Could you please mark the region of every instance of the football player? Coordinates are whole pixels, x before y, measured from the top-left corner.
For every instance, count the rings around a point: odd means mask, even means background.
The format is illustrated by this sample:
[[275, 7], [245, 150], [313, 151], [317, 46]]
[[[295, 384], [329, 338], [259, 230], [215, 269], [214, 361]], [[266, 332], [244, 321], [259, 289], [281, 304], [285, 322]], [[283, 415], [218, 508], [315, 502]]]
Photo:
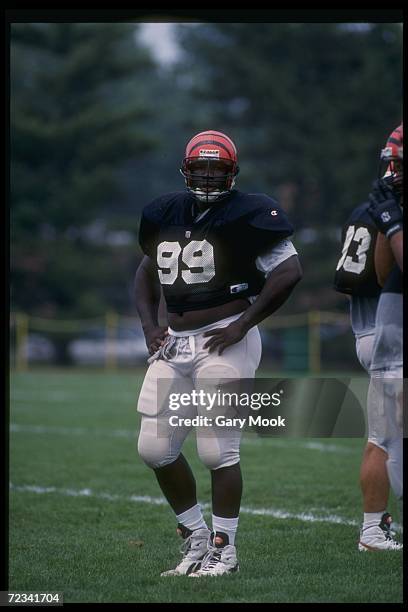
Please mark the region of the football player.
[[[368, 425], [376, 444], [387, 453], [386, 466], [390, 483], [396, 497], [402, 504], [403, 492], [403, 357], [403, 311], [402, 288], [403, 256], [403, 128], [402, 124], [393, 131], [381, 153], [381, 161], [386, 167], [386, 173], [374, 184], [374, 188], [369, 197], [370, 204], [367, 210], [379, 232], [375, 253], [375, 265], [378, 281], [383, 286], [376, 313], [375, 333], [370, 368], [371, 377], [368, 397]], [[359, 550], [401, 549], [402, 545], [395, 542], [390, 538], [384, 541], [381, 531], [373, 520], [371, 525], [363, 525], [359, 546]]]
[[[135, 276], [136, 302], [150, 355], [148, 368], [138, 400], [138, 410], [142, 416], [138, 447], [139, 454], [148, 466], [154, 470], [159, 485], [176, 516], [179, 535], [183, 538], [182, 559], [174, 569], [163, 572], [163, 576], [188, 575], [193, 577], [216, 576], [236, 572], [239, 568], [235, 544], [242, 490], [239, 448], [241, 432], [231, 428], [227, 433], [216, 426], [196, 428], [198, 456], [211, 473], [212, 497], [212, 530], [208, 528], [197, 500], [195, 478], [181, 450], [192, 425], [170, 426], [169, 393], [209, 387], [215, 389], [225, 380], [252, 379], [260, 362], [261, 342], [257, 324], [277, 310], [286, 300], [301, 277], [301, 270], [296, 250], [288, 238], [294, 230], [277, 202], [265, 194], [241, 192], [234, 187], [238, 170], [237, 150], [232, 140], [225, 134], [211, 130], [195, 135], [187, 145], [181, 168], [187, 190], [164, 194], [143, 208], [139, 238], [144, 257]], [[211, 416], [205, 407], [190, 404], [178, 407], [177, 417]], [[166, 303], [168, 326], [158, 319], [160, 287]]]
[[[342, 235], [342, 252], [336, 268], [335, 281], [335, 289], [348, 295], [350, 299], [350, 313], [352, 329], [356, 340], [356, 353], [362, 367], [369, 373], [371, 365], [375, 336], [377, 307], [381, 291], [381, 286], [378, 281], [375, 266], [375, 250], [378, 236], [377, 227], [369, 212], [370, 200], [355, 208], [343, 228]], [[364, 515], [363, 532], [368, 534], [373, 526], [377, 536], [379, 548], [393, 548], [399, 546], [393, 541], [390, 528], [393, 519], [386, 510], [389, 493], [389, 482], [386, 465], [388, 455], [384, 446], [380, 445], [373, 432], [369, 427], [368, 441], [363, 456], [360, 473], [360, 483], [363, 496]]]

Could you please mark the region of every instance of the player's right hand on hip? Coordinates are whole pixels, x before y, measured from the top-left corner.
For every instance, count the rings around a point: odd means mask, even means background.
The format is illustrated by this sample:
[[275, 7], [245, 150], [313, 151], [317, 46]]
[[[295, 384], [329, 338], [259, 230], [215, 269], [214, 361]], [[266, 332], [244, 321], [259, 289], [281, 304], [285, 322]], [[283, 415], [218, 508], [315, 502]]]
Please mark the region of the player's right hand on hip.
[[155, 326], [144, 331], [146, 343], [148, 349], [149, 355], [154, 354], [164, 343], [168, 334], [168, 328], [161, 326]]

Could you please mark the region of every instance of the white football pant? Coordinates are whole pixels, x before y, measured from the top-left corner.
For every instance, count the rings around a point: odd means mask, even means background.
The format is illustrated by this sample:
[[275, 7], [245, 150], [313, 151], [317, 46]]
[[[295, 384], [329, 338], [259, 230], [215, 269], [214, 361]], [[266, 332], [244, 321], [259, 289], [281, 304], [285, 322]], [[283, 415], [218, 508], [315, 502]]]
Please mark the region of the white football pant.
[[[212, 412], [204, 405], [197, 406], [187, 401], [186, 405], [180, 405], [176, 411], [170, 409], [170, 399], [183, 393], [189, 394], [193, 389], [214, 392], [226, 380], [253, 379], [261, 358], [261, 341], [259, 331], [255, 325], [241, 341], [225, 349], [222, 355], [218, 355], [218, 349], [211, 353], [202, 346], [211, 338], [202, 336], [205, 331], [226, 326], [238, 318], [239, 314], [198, 329], [182, 332], [175, 332], [169, 328], [169, 336], [164, 346], [149, 361], [151, 362], [146, 374], [139, 397], [137, 410], [142, 416], [141, 427], [138, 442], [138, 452], [146, 464], [152, 468], [158, 468], [174, 462], [179, 455], [185, 439], [193, 427], [189, 425], [170, 426], [170, 417], [189, 418], [200, 416], [215, 417], [216, 406]], [[242, 431], [238, 428], [227, 428], [214, 425], [210, 427], [195, 427], [198, 453], [201, 460], [209, 469], [213, 470], [233, 465], [239, 461], [239, 448]]]
[[379, 370], [371, 372], [371, 376], [367, 401], [368, 413], [368, 441], [383, 449], [388, 454], [387, 469], [391, 487], [397, 498], [401, 499], [403, 495], [403, 373], [402, 368], [389, 370]]

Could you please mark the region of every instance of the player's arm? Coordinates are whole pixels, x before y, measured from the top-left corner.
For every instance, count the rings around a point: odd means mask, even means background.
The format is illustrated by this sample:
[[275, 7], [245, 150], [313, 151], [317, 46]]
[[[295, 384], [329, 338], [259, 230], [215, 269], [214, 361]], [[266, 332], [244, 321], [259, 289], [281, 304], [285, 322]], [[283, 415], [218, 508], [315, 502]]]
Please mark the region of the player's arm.
[[389, 240], [385, 236], [379, 232], [377, 238], [374, 257], [376, 275], [378, 284], [383, 287], [388, 276], [395, 263], [394, 257]]
[[162, 287], [160, 287], [160, 297], [158, 311], [158, 322], [159, 326], [163, 326], [168, 327], [168, 314], [167, 307]]
[[403, 270], [403, 217], [402, 208], [396, 200], [392, 191], [383, 181], [379, 180], [374, 185], [373, 190], [369, 196], [370, 204], [367, 210], [379, 230], [379, 234], [376, 247], [375, 259], [376, 271], [379, 284], [383, 284], [390, 270], [390, 260], [396, 261], [401, 270]]
[[160, 306], [161, 298], [160, 284], [158, 280], [157, 273], [154, 262], [149, 256], [145, 255], [136, 271], [134, 282], [134, 297], [137, 310], [139, 314], [147, 345], [150, 355], [159, 349], [167, 332], [167, 327], [159, 324], [159, 306], [160, 308], [160, 322], [163, 322], [163, 305]]
[[389, 242], [396, 261], [401, 271], [403, 272], [403, 231], [399, 231], [399, 232], [391, 236]]
[[294, 255], [285, 260], [272, 271], [267, 278], [261, 292], [255, 301], [243, 314], [238, 321], [243, 326], [245, 333], [252, 327], [256, 325], [279, 309], [288, 298], [296, 284], [302, 279], [302, 269], [297, 255]]
[[219, 354], [222, 354], [223, 350], [229, 346], [241, 340], [251, 328], [275, 312], [288, 298], [296, 284], [302, 279], [302, 270], [297, 255], [292, 255], [277, 266], [269, 275], [260, 293], [254, 303], [243, 313], [241, 317], [226, 327], [218, 330], [216, 329], [206, 332], [203, 336], [211, 336], [210, 340], [203, 346], [211, 352], [218, 348]]

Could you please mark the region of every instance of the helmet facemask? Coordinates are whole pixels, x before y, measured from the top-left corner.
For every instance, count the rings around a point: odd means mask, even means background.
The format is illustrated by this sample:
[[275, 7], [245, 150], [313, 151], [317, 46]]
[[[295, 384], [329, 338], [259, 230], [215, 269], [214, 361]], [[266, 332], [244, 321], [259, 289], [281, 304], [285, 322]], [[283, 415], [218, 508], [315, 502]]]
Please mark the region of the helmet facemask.
[[401, 199], [403, 195], [403, 163], [402, 152], [400, 157], [396, 157], [384, 155], [385, 148], [382, 153], [379, 174], [381, 179], [385, 181], [395, 194], [398, 199]]
[[182, 166], [180, 170], [185, 179], [187, 188], [192, 194], [198, 200], [209, 205], [213, 204], [228, 194], [233, 187], [235, 182], [235, 178], [238, 173], [238, 167], [235, 161], [221, 158], [199, 157], [187, 157], [183, 159]]
[[388, 138], [385, 146], [381, 152], [380, 159], [379, 178], [385, 182], [392, 190], [395, 196], [401, 205], [403, 200], [403, 126], [401, 123], [391, 134]]

